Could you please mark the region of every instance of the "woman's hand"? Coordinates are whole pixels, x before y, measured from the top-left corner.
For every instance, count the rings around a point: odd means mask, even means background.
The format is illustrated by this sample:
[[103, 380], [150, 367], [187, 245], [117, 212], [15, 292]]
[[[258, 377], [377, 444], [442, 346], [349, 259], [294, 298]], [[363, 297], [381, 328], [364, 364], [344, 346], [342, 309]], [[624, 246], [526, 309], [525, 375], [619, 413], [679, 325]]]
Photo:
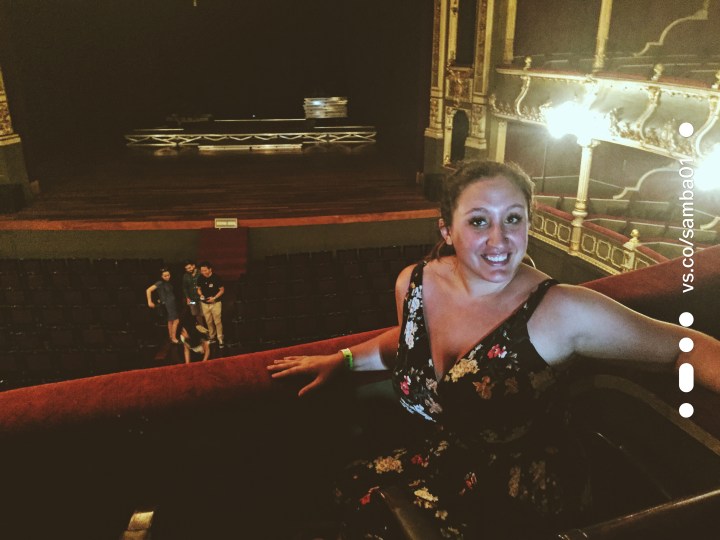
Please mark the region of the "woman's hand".
[[305, 386], [297, 393], [301, 397], [306, 393], [313, 390], [327, 382], [332, 376], [337, 371], [343, 366], [343, 357], [341, 353], [336, 354], [323, 356], [291, 356], [276, 360], [271, 364], [267, 366], [267, 369], [272, 372], [271, 378], [281, 378], [289, 376], [302, 375], [311, 375], [315, 377], [309, 384]]
[[148, 305], [149, 307], [154, 309], [156, 306], [154, 302], [150, 301], [148, 301]]

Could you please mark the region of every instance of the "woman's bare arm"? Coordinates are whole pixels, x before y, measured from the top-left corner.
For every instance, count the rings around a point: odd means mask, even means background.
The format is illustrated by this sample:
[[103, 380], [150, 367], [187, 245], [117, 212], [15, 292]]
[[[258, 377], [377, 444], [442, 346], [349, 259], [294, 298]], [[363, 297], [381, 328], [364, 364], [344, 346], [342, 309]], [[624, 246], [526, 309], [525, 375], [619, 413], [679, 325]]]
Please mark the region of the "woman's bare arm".
[[146, 293], [147, 301], [149, 307], [154, 308], [155, 306], [154, 302], [152, 302], [152, 292], [156, 291], [158, 287], [154, 284], [152, 285], [146, 289]]
[[[315, 376], [313, 380], [299, 391], [299, 397], [328, 381], [336, 371], [342, 368], [344, 361], [344, 355], [339, 351], [331, 355], [313, 356], [292, 356], [276, 360], [267, 367], [273, 378], [283, 378], [289, 376], [308, 374]], [[401, 327], [397, 326], [367, 341], [351, 347], [351, 352], [353, 356], [353, 369], [357, 371], [366, 371], [390, 369], [394, 362]], [[395, 292], [398, 321], [402, 321], [402, 314], [404, 298], [409, 283], [412, 267], [408, 267], [401, 272], [396, 282]]]
[[[599, 293], [583, 287], [560, 285], [551, 290], [530, 321], [529, 328], [531, 339], [542, 356], [544, 349], [549, 360], [563, 361], [575, 354], [601, 359], [622, 359], [650, 366], [660, 365], [670, 369], [688, 361], [693, 365], [697, 382], [710, 389], [720, 393], [720, 341], [697, 331], [654, 319], [638, 313]], [[682, 352], [679, 347], [680, 340], [686, 337], [692, 339], [695, 347], [689, 352]]]

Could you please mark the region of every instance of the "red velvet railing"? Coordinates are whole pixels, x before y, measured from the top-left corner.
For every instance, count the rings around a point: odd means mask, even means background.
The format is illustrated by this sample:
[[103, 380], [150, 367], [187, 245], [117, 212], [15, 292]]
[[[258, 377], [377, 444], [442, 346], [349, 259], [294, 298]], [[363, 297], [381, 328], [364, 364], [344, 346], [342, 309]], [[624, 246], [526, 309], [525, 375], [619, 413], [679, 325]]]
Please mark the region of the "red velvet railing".
[[[375, 335], [380, 331], [372, 331], [288, 348], [254, 353], [207, 362], [133, 371], [6, 391], [0, 394], [0, 434], [7, 436], [21, 432], [56, 429], [128, 415], [161, 412], [234, 402], [263, 397], [291, 397], [299, 385], [298, 381], [274, 382], [264, 367], [275, 358], [292, 354], [311, 354], [337, 351], [341, 346], [349, 346]], [[693, 255], [694, 291], [683, 294], [682, 276], [689, 271], [680, 258], [631, 273], [604, 278], [585, 284], [639, 311], [661, 319], [677, 323], [677, 316], [685, 310], [693, 313], [696, 323], [694, 327], [715, 335], [720, 335], [715, 312], [720, 294], [720, 246]]]

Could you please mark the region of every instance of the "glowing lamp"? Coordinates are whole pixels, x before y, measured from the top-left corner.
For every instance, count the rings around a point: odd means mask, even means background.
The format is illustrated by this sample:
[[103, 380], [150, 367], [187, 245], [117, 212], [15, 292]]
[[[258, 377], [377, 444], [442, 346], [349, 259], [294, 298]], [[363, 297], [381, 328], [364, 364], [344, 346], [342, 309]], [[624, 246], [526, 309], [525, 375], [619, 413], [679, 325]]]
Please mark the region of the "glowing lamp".
[[560, 138], [569, 134], [576, 136], [579, 145], [589, 145], [593, 139], [606, 138], [609, 134], [609, 123], [607, 118], [590, 110], [580, 103], [568, 101], [558, 106], [545, 109], [544, 114], [548, 131], [554, 138]]
[[694, 175], [694, 186], [699, 190], [704, 191], [708, 191], [720, 189], [720, 145], [715, 145], [709, 154], [702, 161], [697, 168]]

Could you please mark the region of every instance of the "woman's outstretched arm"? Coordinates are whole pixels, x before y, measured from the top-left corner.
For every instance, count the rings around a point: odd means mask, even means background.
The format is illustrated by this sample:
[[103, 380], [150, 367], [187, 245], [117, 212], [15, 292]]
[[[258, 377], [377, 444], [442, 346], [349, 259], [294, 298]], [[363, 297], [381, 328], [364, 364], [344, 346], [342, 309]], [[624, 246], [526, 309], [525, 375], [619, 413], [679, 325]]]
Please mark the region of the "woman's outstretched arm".
[[[299, 391], [298, 395], [302, 396], [327, 382], [337, 372], [342, 369], [346, 359], [341, 351], [331, 355], [315, 356], [292, 356], [276, 360], [266, 368], [272, 372], [272, 378], [282, 378], [295, 375], [314, 375], [313, 380]], [[396, 326], [368, 341], [352, 346], [351, 351], [353, 359], [353, 370], [360, 371], [385, 370], [393, 366], [399, 338], [400, 326]], [[404, 298], [409, 285], [412, 267], [406, 267], [397, 278], [395, 289], [396, 308], [399, 324], [402, 320]]]
[[[336, 354], [317, 356], [291, 356], [276, 360], [267, 367], [273, 378], [281, 378], [298, 375], [314, 375], [314, 379], [299, 391], [298, 396], [302, 396], [308, 392], [326, 383], [337, 372], [342, 369], [345, 362], [344, 355], [339, 350]], [[390, 358], [394, 357], [399, 335], [399, 327], [393, 328], [368, 341], [353, 346], [351, 350], [353, 358], [353, 370], [360, 371], [385, 370], [391, 363]]]
[[[542, 355], [541, 349], [545, 350], [549, 360], [563, 361], [576, 353], [587, 357], [628, 360], [639, 366], [663, 366], [670, 370], [686, 362], [693, 365], [696, 382], [720, 394], [720, 342], [712, 337], [691, 329], [653, 319], [630, 309], [600, 293], [581, 287], [562, 285], [553, 288], [538, 309], [529, 324], [530, 337]], [[692, 351], [682, 352], [679, 344], [682, 338], [690, 338], [693, 343]]]

